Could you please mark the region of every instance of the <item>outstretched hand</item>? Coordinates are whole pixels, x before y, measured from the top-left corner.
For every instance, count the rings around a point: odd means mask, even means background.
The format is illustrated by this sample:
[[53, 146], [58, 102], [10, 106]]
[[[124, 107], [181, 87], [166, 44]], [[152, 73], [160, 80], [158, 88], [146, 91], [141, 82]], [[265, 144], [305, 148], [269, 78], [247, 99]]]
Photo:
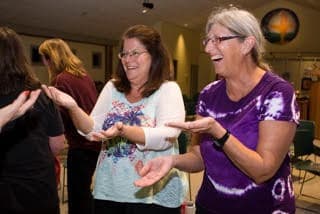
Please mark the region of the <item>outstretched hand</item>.
[[29, 92], [31, 91], [25, 91], [21, 93], [20, 94], [14, 101], [14, 102], [0, 109], [0, 128], [8, 122], [17, 118], [23, 115], [27, 110], [31, 108], [36, 101], [41, 91], [40, 89]]
[[60, 106], [62, 106], [68, 109], [72, 109], [72, 108], [77, 106], [77, 104], [75, 100], [69, 95], [65, 93], [54, 87], [50, 86], [42, 85], [42, 88], [43, 90], [50, 99], [54, 101], [53, 102]]
[[142, 177], [134, 182], [135, 186], [141, 187], [145, 187], [153, 185], [155, 183], [165, 176], [173, 167], [174, 162], [173, 164], [174, 157], [172, 156], [161, 156], [148, 161], [144, 166], [142, 162], [143, 161], [138, 161], [135, 166], [137, 173]]
[[91, 134], [93, 142], [94, 141], [105, 141], [109, 139], [111, 139], [118, 136], [121, 136], [122, 130], [122, 129], [124, 125], [122, 122], [118, 122], [106, 130], [102, 130], [97, 132], [92, 132]]
[[195, 133], [210, 133], [210, 129], [212, 128], [214, 123], [216, 123], [215, 119], [211, 117], [204, 117], [199, 119], [198, 119], [191, 122], [169, 122], [166, 124], [167, 126], [181, 129], [185, 131], [187, 131]]

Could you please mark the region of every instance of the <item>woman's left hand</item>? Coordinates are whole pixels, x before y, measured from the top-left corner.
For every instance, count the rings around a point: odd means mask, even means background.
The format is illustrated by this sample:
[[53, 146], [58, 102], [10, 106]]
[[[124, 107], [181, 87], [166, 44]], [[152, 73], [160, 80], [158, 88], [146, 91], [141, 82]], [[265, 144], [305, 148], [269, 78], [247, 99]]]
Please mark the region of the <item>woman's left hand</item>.
[[185, 131], [189, 131], [195, 133], [210, 133], [210, 131], [216, 122], [214, 118], [210, 117], [205, 117], [197, 119], [195, 121], [189, 122], [170, 122], [166, 124], [168, 126], [181, 129]]

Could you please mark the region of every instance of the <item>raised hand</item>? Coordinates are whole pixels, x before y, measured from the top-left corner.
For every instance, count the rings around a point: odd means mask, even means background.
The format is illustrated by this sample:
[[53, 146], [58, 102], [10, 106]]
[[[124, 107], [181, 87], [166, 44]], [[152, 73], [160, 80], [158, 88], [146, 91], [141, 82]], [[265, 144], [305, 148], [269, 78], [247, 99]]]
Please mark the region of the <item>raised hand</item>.
[[174, 156], [161, 156], [148, 161], [144, 166], [142, 162], [143, 161], [138, 161], [135, 166], [135, 168], [137, 172], [141, 177], [141, 178], [135, 181], [134, 184], [139, 187], [144, 187], [149, 186], [155, 183], [165, 176], [173, 167], [174, 163]]
[[61, 91], [54, 87], [50, 86], [42, 85], [42, 88], [48, 97], [56, 103], [57, 105], [62, 106], [68, 109], [71, 109], [78, 106], [75, 100], [69, 95]]
[[[41, 90], [39, 89], [32, 91], [28, 93], [25, 93], [23, 97], [22, 93], [23, 95], [23, 92], [19, 95], [17, 99], [13, 102], [13, 105], [20, 106], [18, 109], [18, 111], [13, 115], [12, 119], [18, 118], [19, 117], [25, 113], [28, 109], [32, 108], [34, 104], [39, 96], [41, 92]], [[25, 96], [29, 94], [29, 98], [28, 96]]]

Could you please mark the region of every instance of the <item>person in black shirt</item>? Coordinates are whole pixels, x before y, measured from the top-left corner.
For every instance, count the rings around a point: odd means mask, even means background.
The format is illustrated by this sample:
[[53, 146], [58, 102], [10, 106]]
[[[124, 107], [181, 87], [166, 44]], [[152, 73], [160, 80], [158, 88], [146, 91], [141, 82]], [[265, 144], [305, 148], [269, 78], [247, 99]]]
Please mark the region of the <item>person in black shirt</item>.
[[[0, 213], [5, 214], [55, 214], [59, 213], [59, 204], [54, 166], [54, 153], [56, 153], [63, 147], [64, 139], [64, 130], [61, 118], [58, 109], [50, 99], [43, 93], [41, 93], [34, 104], [20, 117], [5, 124], [2, 128], [0, 135]], [[0, 27], [0, 108], [10, 105], [23, 91], [30, 91], [39, 89], [42, 85], [29, 67], [24, 52], [22, 43], [19, 37], [13, 30], [6, 27]]]
[[21, 116], [30, 108], [31, 108], [37, 99], [41, 91], [42, 90], [36, 90], [31, 92], [29, 91], [25, 91], [21, 93], [20, 94], [12, 103], [7, 105], [7, 106], [0, 108], [0, 131], [1, 133], [1, 128], [7, 123]]

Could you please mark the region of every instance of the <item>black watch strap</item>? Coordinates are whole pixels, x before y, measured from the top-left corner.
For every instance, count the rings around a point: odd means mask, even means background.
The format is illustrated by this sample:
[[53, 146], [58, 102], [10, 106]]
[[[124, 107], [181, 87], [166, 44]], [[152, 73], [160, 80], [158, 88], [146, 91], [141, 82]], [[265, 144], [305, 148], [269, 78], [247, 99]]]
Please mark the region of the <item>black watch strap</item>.
[[229, 130], [226, 130], [226, 133], [220, 138], [213, 138], [213, 141], [216, 146], [220, 148], [222, 148], [228, 139], [230, 135], [230, 134]]

